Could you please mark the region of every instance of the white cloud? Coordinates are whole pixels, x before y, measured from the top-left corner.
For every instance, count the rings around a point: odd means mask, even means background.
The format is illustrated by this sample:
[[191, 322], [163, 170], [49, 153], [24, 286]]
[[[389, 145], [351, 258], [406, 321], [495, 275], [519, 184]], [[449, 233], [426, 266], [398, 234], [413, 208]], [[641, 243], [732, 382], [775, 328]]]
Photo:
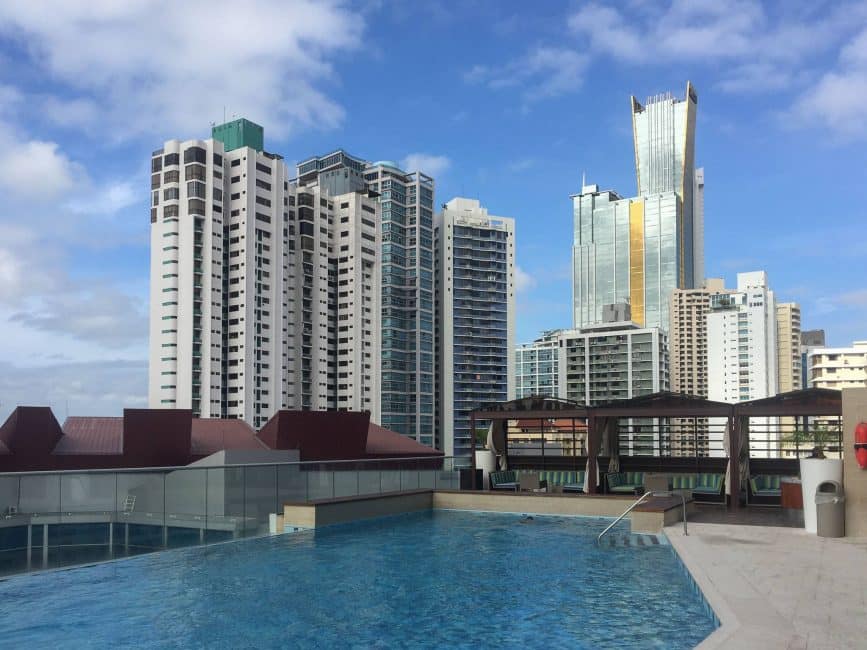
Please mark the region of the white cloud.
[[120, 180], [110, 181], [103, 186], [91, 189], [86, 195], [79, 195], [69, 201], [67, 205], [72, 212], [79, 214], [102, 215], [112, 215], [142, 200], [142, 196], [147, 196], [142, 189], [144, 185], [144, 178], [129, 180]]
[[482, 83], [493, 89], [520, 88], [525, 103], [557, 96], [577, 90], [582, 85], [584, 73], [588, 62], [588, 57], [578, 51], [567, 48], [537, 47], [528, 51], [524, 55], [501, 66], [474, 65], [463, 77], [467, 83]]
[[867, 95], [867, 30], [866, 28], [841, 49], [837, 68], [823, 75], [816, 84], [803, 93], [788, 114], [797, 125], [822, 126], [842, 138], [860, 138], [867, 137], [867, 123], [864, 119], [864, 99]]
[[507, 167], [509, 171], [516, 173], [526, 171], [535, 166], [539, 162], [534, 158], [522, 158], [508, 163]]
[[39, 201], [48, 201], [71, 189], [85, 178], [84, 170], [81, 166], [71, 161], [60, 151], [56, 143], [38, 140], [15, 141], [0, 130], [0, 187], [9, 195]]
[[48, 4], [10, 0], [0, 4], [0, 34], [25, 46], [33, 64], [65, 87], [63, 95], [46, 99], [44, 113], [59, 123], [98, 131], [106, 138], [121, 138], [144, 133], [171, 137], [201, 132], [210, 120], [221, 120], [224, 106], [230, 114], [246, 115], [280, 137], [300, 127], [333, 127], [342, 121], [345, 110], [321, 91], [321, 85], [335, 81], [330, 58], [360, 45], [365, 19], [339, 2], [307, 0], [251, 0], [242, 4], [228, 0], [177, 2], [170, 0], [111, 2], [76, 0]]
[[515, 288], [517, 293], [523, 293], [535, 287], [537, 283], [535, 277], [523, 270], [520, 266], [516, 265], [514, 274]]
[[451, 164], [450, 159], [446, 156], [421, 153], [411, 153], [400, 161], [401, 166], [405, 171], [410, 172], [420, 171], [433, 177], [436, 179], [440, 177], [447, 171]]
[[103, 360], [88, 362], [53, 362], [46, 365], [32, 367], [10, 363], [4, 360], [0, 363], [0, 425], [17, 405], [51, 406], [56, 417], [62, 422], [67, 415], [121, 415], [123, 407], [145, 407], [147, 403], [147, 365], [146, 361]]

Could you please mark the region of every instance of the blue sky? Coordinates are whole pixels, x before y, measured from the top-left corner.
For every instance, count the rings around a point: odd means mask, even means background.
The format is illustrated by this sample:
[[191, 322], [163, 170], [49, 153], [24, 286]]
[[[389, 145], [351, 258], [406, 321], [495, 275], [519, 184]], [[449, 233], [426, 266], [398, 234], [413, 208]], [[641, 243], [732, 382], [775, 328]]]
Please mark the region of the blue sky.
[[778, 299], [802, 304], [804, 328], [824, 328], [834, 346], [867, 337], [867, 288], [862, 257], [867, 226], [867, 124], [862, 103], [867, 95], [867, 2], [648, 1], [515, 3], [494, 1], [314, 3], [256, 0], [240, 10], [236, 2], [7, 2], [0, 4], [0, 182], [5, 197], [0, 214], [0, 418], [17, 403], [52, 404], [58, 414], [109, 414], [146, 403], [149, 155], [168, 138], [207, 137], [210, 122], [241, 114], [265, 126], [266, 147], [294, 161], [341, 146], [358, 156], [418, 163], [437, 178], [440, 204], [458, 194], [478, 198], [492, 213], [517, 219], [519, 279], [517, 339], [530, 340], [543, 329], [570, 325], [571, 204], [582, 178], [628, 196], [635, 192], [629, 99], [669, 91], [682, 97], [688, 78], [698, 89], [697, 163], [706, 169], [706, 271], [733, 284], [737, 271], [765, 269]]

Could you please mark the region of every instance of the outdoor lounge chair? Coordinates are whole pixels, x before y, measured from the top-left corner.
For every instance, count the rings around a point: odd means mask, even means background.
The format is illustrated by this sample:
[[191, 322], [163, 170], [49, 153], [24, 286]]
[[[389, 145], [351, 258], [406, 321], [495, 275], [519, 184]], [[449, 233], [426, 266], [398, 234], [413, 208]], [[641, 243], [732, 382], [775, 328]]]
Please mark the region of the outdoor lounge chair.
[[608, 491], [612, 493], [627, 494], [634, 494], [639, 488], [643, 488], [644, 475], [643, 472], [616, 472], [606, 474], [606, 479], [608, 486]]
[[564, 492], [572, 492], [574, 493], [583, 492], [585, 475], [585, 470], [572, 471], [568, 470], [543, 470], [539, 472], [540, 478], [546, 481], [550, 491], [552, 488], [559, 488]]
[[750, 493], [750, 502], [759, 505], [763, 504], [772, 505], [778, 504], [781, 496], [780, 480], [780, 476], [774, 475], [761, 474], [751, 476], [749, 481]]
[[517, 491], [518, 487], [519, 487], [517, 473], [513, 470], [508, 470], [504, 471], [490, 472], [490, 482], [492, 490], [504, 490]]
[[669, 489], [674, 490], [690, 490], [694, 497], [701, 497], [696, 499], [703, 501], [709, 500], [725, 502], [724, 483], [725, 475], [717, 473], [701, 473], [697, 474], [683, 474], [671, 476], [669, 483]]

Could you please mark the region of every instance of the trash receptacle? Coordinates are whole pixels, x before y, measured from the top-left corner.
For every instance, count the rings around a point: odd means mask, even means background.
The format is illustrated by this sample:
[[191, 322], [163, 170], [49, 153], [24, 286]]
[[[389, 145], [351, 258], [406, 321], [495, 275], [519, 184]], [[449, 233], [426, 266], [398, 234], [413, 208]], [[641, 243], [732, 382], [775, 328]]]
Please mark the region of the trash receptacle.
[[817, 535], [824, 537], [844, 537], [845, 510], [845, 499], [842, 486], [838, 481], [823, 481], [816, 488], [815, 500], [817, 517]]

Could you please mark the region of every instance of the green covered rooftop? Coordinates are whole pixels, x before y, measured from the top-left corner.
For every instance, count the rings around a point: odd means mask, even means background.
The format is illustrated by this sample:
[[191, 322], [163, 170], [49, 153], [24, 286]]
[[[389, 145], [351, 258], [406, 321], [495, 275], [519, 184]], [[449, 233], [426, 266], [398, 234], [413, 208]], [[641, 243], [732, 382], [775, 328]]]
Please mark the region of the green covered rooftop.
[[212, 137], [222, 142], [227, 152], [242, 147], [251, 147], [258, 151], [263, 151], [264, 145], [264, 131], [263, 127], [244, 118], [240, 118], [229, 122], [212, 127]]

